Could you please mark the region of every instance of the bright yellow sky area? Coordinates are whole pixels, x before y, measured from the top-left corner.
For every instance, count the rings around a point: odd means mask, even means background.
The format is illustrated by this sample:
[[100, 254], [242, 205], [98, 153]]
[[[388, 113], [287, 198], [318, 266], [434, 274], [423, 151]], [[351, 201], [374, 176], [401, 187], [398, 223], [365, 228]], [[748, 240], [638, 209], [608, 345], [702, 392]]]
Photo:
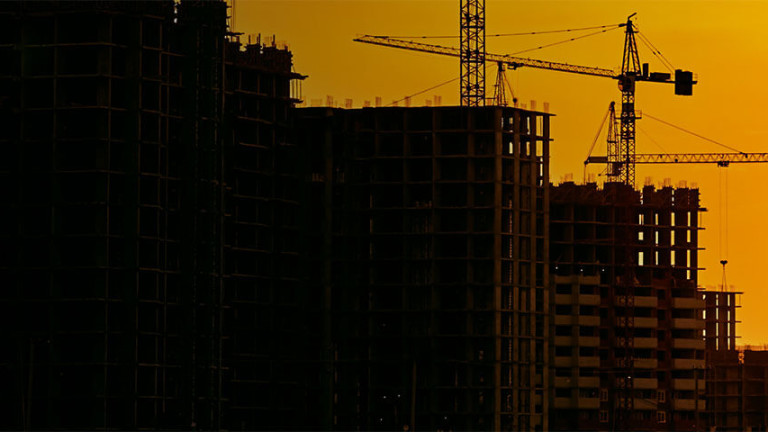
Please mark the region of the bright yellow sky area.
[[[488, 34], [545, 31], [623, 23], [628, 15], [637, 11], [636, 26], [676, 68], [694, 71], [700, 80], [691, 97], [675, 96], [671, 84], [639, 83], [636, 95], [636, 109], [745, 152], [768, 152], [768, 25], [768, 1], [532, 1], [486, 0], [486, 30]], [[458, 35], [458, 0], [404, 1], [393, 0], [299, 1], [236, 0], [236, 31], [249, 34], [275, 35], [278, 41], [286, 41], [293, 52], [296, 71], [310, 76], [303, 85], [305, 99], [353, 99], [355, 108], [380, 95], [386, 104], [459, 76], [459, 59], [352, 42], [357, 34], [392, 35]], [[744, 292], [740, 320], [741, 343], [768, 344], [768, 293], [765, 288], [768, 202], [765, 189], [768, 184], [768, 164], [735, 164], [725, 170], [712, 165], [638, 165], [637, 182], [641, 187], [649, 176], [657, 186], [667, 177], [676, 186], [682, 181], [699, 186], [705, 212], [700, 243], [701, 287], [719, 286], [723, 277], [719, 259], [728, 258], [727, 283]], [[582, 181], [584, 160], [610, 101], [621, 99], [615, 80], [533, 69], [522, 69], [507, 72], [515, 94], [523, 104], [536, 99], [539, 110], [546, 101], [555, 115], [551, 125], [551, 177], [555, 184], [571, 173], [575, 181]], [[534, 58], [609, 68], [620, 68], [624, 34], [622, 29], [523, 54]], [[722, 152], [726, 149], [683, 133], [647, 117], [638, 121], [637, 153]], [[506, 54], [555, 42], [587, 32], [493, 38], [487, 40], [487, 52]], [[436, 95], [441, 95], [443, 105], [458, 105], [458, 81], [413, 98], [415, 106]], [[651, 71], [665, 72], [663, 64], [638, 40], [641, 61], [651, 64]], [[488, 93], [492, 93], [495, 67], [487, 68]], [[458, 47], [458, 38], [431, 41]], [[599, 140], [595, 154], [605, 155], [605, 141]], [[599, 173], [604, 166], [590, 166], [590, 173]]]

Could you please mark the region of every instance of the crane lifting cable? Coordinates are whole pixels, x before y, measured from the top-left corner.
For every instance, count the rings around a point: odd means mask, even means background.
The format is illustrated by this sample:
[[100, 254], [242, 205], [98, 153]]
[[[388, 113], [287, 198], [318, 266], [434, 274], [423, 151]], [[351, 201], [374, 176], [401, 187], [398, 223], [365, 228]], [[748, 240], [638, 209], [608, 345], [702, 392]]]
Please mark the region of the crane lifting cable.
[[728, 253], [728, 189], [727, 170], [722, 170], [728, 165], [720, 165], [721, 169], [719, 173], [719, 205], [720, 209], [719, 220], [719, 246], [721, 258], [720, 263], [722, 266], [722, 278], [721, 291], [727, 291], [726, 274], [726, 268]]

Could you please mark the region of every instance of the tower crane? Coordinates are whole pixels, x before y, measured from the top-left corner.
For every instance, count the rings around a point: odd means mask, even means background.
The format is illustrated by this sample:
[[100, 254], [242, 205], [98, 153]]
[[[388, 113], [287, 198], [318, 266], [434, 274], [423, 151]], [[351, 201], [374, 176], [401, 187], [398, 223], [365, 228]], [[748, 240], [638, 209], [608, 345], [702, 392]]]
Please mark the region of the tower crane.
[[637, 154], [633, 152], [626, 160], [618, 160], [610, 155], [615, 155], [618, 139], [616, 131], [619, 127], [619, 122], [616, 117], [615, 104], [611, 102], [608, 113], [607, 156], [589, 156], [585, 159], [584, 164], [597, 163], [606, 163], [608, 175], [619, 170], [621, 165], [627, 163], [631, 165], [640, 164], [688, 164], [693, 163], [702, 164], [711, 163], [721, 167], [726, 167], [733, 163], [768, 163], [768, 153], [723, 152], [719, 153], [683, 153]]
[[[649, 72], [648, 63], [640, 63], [635, 36], [636, 29], [632, 21], [634, 13], [618, 26], [625, 27], [625, 36], [621, 70], [619, 72], [604, 68], [577, 65], [488, 53], [483, 52], [482, 58], [483, 62], [492, 61], [513, 68], [526, 67], [617, 79], [622, 97], [618, 143], [609, 152], [607, 158], [614, 168], [607, 174], [611, 180], [618, 181], [634, 187], [635, 181], [635, 123], [638, 117], [635, 112], [635, 86], [637, 82], [649, 82], [674, 84], [675, 95], [692, 95], [692, 86], [696, 83], [691, 72], [677, 69], [673, 80], [671, 73]], [[462, 20], [462, 49], [381, 36], [364, 35], [353, 39], [358, 42], [430, 53], [458, 57], [462, 59], [462, 82], [465, 81], [464, 67], [465, 59], [472, 59], [474, 66], [480, 61], [479, 51], [485, 48], [484, 42], [475, 44], [471, 47], [464, 47], [464, 24]], [[468, 84], [471, 90], [483, 85], [485, 79]], [[478, 100], [476, 96], [468, 106], [479, 105]], [[462, 104], [465, 98], [465, 86], [462, 84]], [[477, 40], [480, 36], [479, 30], [472, 33]], [[484, 14], [482, 24], [482, 36], [484, 36]], [[465, 48], [473, 52], [465, 54]]]
[[[670, 73], [649, 72], [648, 63], [640, 63], [635, 36], [636, 30], [632, 21], [635, 14], [630, 15], [619, 27], [626, 27], [621, 70], [617, 72], [610, 69], [577, 65], [488, 53], [485, 52], [485, 29], [484, 0], [461, 0], [461, 49], [381, 36], [364, 35], [353, 40], [358, 42], [457, 57], [461, 58], [461, 100], [463, 106], [478, 106], [484, 103], [485, 62], [492, 61], [499, 65], [500, 74], [504, 64], [510, 68], [528, 67], [616, 79], [622, 95], [621, 115], [614, 145], [609, 147], [607, 159], [613, 169], [609, 171], [609, 177], [633, 188], [635, 183], [635, 124], [637, 117], [635, 110], [635, 83], [643, 81], [674, 84], [675, 95], [691, 95], [694, 81], [692, 72], [677, 69], [673, 80]], [[618, 394], [618, 417], [621, 428], [630, 429], [630, 414], [634, 408], [633, 376], [634, 372], [634, 273], [630, 249], [625, 248], [628, 255], [624, 261], [624, 271], [615, 289], [621, 288], [624, 314], [621, 318], [624, 329], [621, 343], [624, 353], [620, 363], [622, 372], [615, 377]], [[497, 94], [497, 104], [503, 99]]]

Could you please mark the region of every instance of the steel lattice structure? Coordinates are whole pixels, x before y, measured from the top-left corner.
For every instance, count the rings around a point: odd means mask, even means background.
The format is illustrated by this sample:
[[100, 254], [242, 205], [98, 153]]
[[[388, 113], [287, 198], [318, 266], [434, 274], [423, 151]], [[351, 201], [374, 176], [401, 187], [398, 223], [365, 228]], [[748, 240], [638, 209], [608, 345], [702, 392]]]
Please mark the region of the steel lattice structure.
[[461, 84], [461, 106], [483, 106], [485, 99], [485, 0], [461, 0], [460, 15], [460, 31], [461, 45], [460, 62]]

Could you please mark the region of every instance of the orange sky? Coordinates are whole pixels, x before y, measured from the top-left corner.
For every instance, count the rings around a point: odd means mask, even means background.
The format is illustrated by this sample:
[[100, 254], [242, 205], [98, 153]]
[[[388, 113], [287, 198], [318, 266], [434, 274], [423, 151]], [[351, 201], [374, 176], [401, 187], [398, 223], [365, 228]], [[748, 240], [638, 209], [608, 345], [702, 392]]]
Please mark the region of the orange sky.
[[[768, 1], [548, 1], [486, 0], [486, 29], [488, 34], [554, 30], [622, 23], [630, 13], [637, 12], [636, 26], [676, 68], [691, 70], [699, 76], [692, 97], [675, 96], [671, 84], [639, 83], [636, 95], [636, 109], [745, 152], [768, 152], [768, 79], [768, 26], [763, 25], [768, 12]], [[458, 35], [458, 0], [271, 0], [236, 0], [236, 31], [249, 34], [275, 35], [278, 41], [286, 41], [293, 52], [296, 71], [310, 76], [303, 85], [305, 99], [353, 99], [355, 108], [380, 95], [386, 104], [459, 76], [458, 59], [351, 42], [357, 34], [394, 35]], [[768, 303], [761, 274], [768, 265], [766, 258], [768, 202], [763, 188], [768, 182], [768, 164], [737, 164], [723, 170], [711, 165], [638, 165], [637, 184], [641, 187], [649, 176], [657, 186], [667, 177], [676, 185], [681, 181], [698, 185], [706, 212], [703, 217], [700, 264], [707, 269], [699, 274], [700, 286], [715, 286], [723, 280], [719, 259], [728, 258], [727, 283], [745, 293], [740, 313], [742, 343], [768, 344], [768, 315], [763, 309]], [[583, 161], [611, 100], [621, 100], [615, 80], [522, 68], [507, 75], [520, 102], [548, 102], [554, 117], [551, 126], [551, 178], [556, 183], [570, 173], [577, 182], [583, 179]], [[615, 30], [577, 41], [524, 54], [534, 58], [609, 68], [620, 68], [624, 30]], [[638, 122], [637, 153], [721, 152], [726, 149], [682, 133], [647, 117]], [[569, 38], [583, 33], [488, 38], [487, 52], [507, 54]], [[442, 95], [443, 106], [459, 104], [457, 81], [412, 99], [415, 106], [434, 95]], [[666, 72], [663, 66], [639, 40], [641, 62], [650, 62], [652, 71]], [[489, 66], [487, 74], [488, 87], [491, 94], [495, 70]], [[440, 39], [433, 42], [457, 47], [457, 39]], [[595, 154], [605, 154], [604, 139], [599, 140]], [[593, 166], [588, 172], [598, 173], [604, 166]]]

